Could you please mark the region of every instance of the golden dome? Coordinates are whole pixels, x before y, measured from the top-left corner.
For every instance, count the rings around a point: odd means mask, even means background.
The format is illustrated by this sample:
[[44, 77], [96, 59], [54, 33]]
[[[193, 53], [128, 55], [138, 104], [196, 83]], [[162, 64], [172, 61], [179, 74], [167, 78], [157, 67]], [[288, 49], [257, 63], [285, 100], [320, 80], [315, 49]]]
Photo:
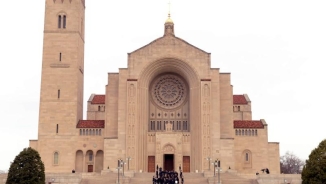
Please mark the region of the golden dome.
[[172, 23], [173, 25], [173, 22], [171, 18], [170, 19], [170, 15], [169, 13], [167, 20], [166, 19], [165, 23]]

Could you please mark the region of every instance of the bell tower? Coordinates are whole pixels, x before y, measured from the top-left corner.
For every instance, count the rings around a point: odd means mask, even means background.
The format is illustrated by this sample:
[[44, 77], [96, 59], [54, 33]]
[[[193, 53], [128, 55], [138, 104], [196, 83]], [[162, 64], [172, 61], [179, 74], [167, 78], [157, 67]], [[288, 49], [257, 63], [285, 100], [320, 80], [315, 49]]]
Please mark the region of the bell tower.
[[[76, 128], [77, 122], [83, 118], [83, 96], [84, 74], [84, 31], [85, 9], [85, 0], [46, 0], [45, 9], [44, 32], [43, 48], [42, 67], [41, 81], [40, 104], [38, 130], [38, 138], [37, 149], [41, 155], [47, 171], [53, 170], [53, 166], [58, 165], [58, 169], [64, 170], [57, 161], [53, 160], [53, 153], [58, 153], [59, 155], [74, 155], [74, 152], [69, 153], [69, 149], [65, 149], [64, 145], [68, 146], [66, 140], [79, 134]], [[66, 166], [70, 171], [74, 164], [69, 167], [69, 160]], [[59, 162], [65, 162], [62, 158]], [[72, 156], [71, 160], [75, 160]]]

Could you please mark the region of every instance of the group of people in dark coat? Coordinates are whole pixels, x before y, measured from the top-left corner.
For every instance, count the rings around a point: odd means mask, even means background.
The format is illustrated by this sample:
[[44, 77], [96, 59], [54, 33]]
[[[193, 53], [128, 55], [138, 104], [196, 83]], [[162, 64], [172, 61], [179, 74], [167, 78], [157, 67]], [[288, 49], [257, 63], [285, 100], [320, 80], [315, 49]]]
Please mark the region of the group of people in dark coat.
[[180, 179], [179, 181], [179, 176], [178, 172], [174, 171], [163, 171], [161, 167], [159, 168], [157, 164], [156, 169], [156, 176], [153, 176], [153, 184], [183, 184], [184, 182], [184, 180], [182, 174], [181, 166], [179, 167], [180, 175]]

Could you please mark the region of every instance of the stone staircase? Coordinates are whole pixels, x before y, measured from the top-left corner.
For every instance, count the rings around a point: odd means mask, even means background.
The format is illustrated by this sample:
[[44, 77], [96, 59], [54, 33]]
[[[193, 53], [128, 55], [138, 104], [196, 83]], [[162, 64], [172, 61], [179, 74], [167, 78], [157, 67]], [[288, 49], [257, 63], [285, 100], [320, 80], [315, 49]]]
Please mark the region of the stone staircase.
[[[98, 173], [94, 173], [92, 174], [85, 174], [82, 179], [81, 184], [117, 184], [117, 173], [110, 173], [102, 174]], [[184, 184], [217, 184], [218, 182], [218, 177], [219, 176], [206, 178], [203, 173], [183, 173], [184, 180]], [[135, 172], [134, 177], [128, 178], [130, 177], [119, 177], [120, 184], [152, 184], [152, 179], [155, 173], [136, 173]], [[253, 179], [245, 179], [233, 173], [221, 173], [220, 175], [220, 179], [222, 184], [258, 184], [257, 180]]]
[[208, 184], [208, 178], [205, 178], [203, 174], [201, 173], [183, 173], [184, 183], [185, 184]]
[[94, 173], [90, 174], [83, 174], [82, 180], [80, 184], [116, 184], [117, 178], [117, 174], [115, 173], [110, 173], [103, 175], [102, 175], [99, 173]]
[[[257, 180], [253, 179], [246, 179], [236, 175], [237, 174], [229, 173], [221, 173], [221, 183], [224, 184], [258, 184]], [[217, 178], [215, 179], [217, 180]], [[215, 182], [217, 183], [217, 181]]]
[[156, 173], [135, 173], [134, 177], [130, 179], [130, 183], [128, 184], [152, 184], [152, 179], [155, 174]]
[[[185, 184], [206, 184], [208, 183], [208, 179], [204, 177], [202, 173], [183, 173], [184, 183]], [[152, 179], [155, 174], [156, 173], [135, 173], [134, 177], [130, 179], [130, 180], [129, 184], [152, 184]]]

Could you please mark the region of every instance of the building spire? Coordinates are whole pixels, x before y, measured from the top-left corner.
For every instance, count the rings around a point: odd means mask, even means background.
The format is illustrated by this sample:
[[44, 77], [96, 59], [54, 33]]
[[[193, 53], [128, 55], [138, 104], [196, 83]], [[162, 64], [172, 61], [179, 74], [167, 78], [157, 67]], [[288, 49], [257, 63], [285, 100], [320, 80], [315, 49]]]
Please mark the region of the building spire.
[[170, 13], [171, 9], [171, 1], [169, 0], [168, 7], [168, 16], [170, 19], [170, 15], [171, 11]]
[[174, 24], [171, 18], [171, 1], [169, 0], [168, 7], [168, 17], [166, 21], [165, 20], [165, 25], [164, 36], [169, 35], [173, 35], [174, 37]]

